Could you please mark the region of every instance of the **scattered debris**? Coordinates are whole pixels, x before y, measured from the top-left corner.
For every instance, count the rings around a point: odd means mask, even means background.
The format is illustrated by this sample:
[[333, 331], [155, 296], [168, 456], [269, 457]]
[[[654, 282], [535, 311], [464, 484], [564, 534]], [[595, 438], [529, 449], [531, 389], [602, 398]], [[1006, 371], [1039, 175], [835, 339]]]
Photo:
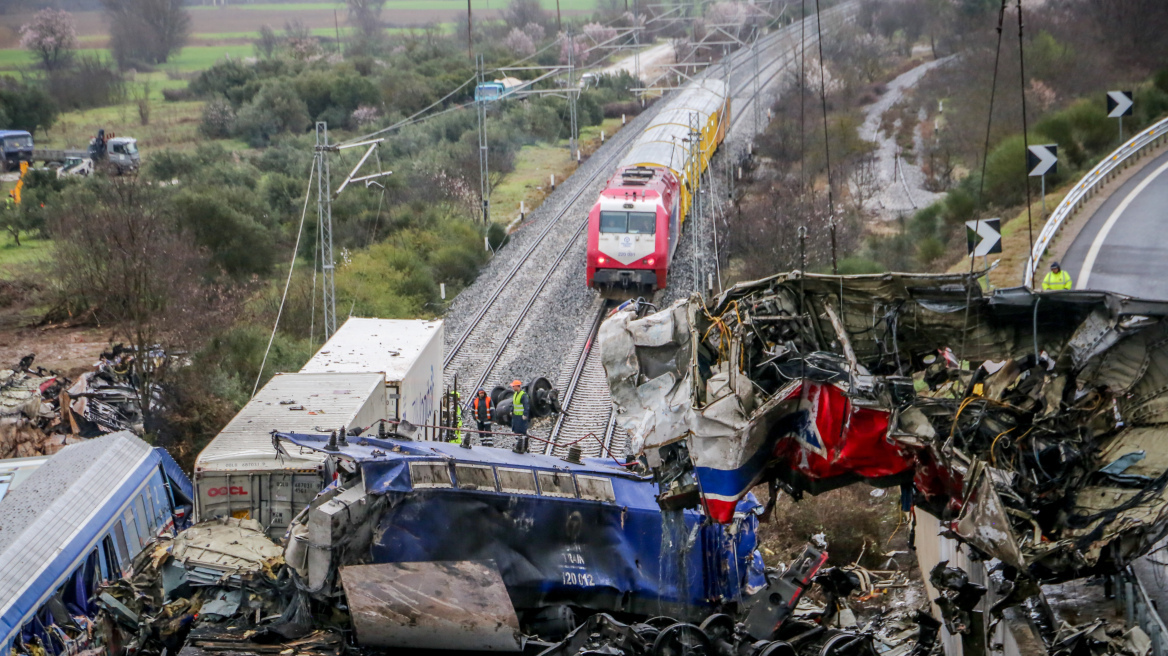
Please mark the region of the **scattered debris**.
[[[68, 444], [105, 434], [126, 430], [143, 435], [142, 415], [138, 392], [132, 380], [131, 365], [135, 356], [133, 352], [119, 344], [102, 354], [93, 371], [85, 373], [75, 382], [57, 373], [33, 366], [36, 354], [28, 354], [12, 369], [0, 370], [0, 458], [52, 455]], [[160, 401], [160, 390], [156, 388], [150, 402], [156, 406]], [[160, 352], [152, 352], [149, 357], [166, 357]]]
[[1022, 287], [983, 294], [976, 275], [887, 274], [860, 276], [802, 275], [796, 271], [733, 287], [708, 308], [698, 296], [642, 318], [632, 307], [617, 312], [602, 325], [600, 343], [618, 419], [661, 484], [662, 507], [702, 506], [719, 522], [729, 518], [735, 501], [761, 481], [799, 497], [864, 480], [881, 487], [903, 485], [922, 508], [948, 522], [954, 536], [1005, 565], [1008, 577], [1055, 581], [1112, 571], [1149, 550], [1166, 531], [1168, 461], [1159, 449], [1168, 419], [1168, 304], [1097, 292], [1034, 293]]

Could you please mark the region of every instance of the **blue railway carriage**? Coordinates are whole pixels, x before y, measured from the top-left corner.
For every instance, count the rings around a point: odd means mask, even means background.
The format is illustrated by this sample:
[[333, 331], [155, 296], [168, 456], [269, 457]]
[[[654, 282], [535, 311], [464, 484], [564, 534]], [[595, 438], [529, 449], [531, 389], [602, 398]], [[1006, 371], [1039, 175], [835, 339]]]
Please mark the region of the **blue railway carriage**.
[[[338, 480], [292, 524], [285, 559], [313, 594], [328, 595], [335, 572], [348, 566], [405, 563], [493, 563], [523, 628], [542, 637], [563, 634], [548, 627], [549, 619], [603, 612], [644, 618], [659, 615], [698, 620], [714, 609], [737, 603], [766, 584], [760, 557], [755, 550], [758, 504], [751, 496], [739, 505], [743, 517], [733, 527], [710, 524], [696, 511], [661, 512], [655, 482], [609, 459], [568, 460], [486, 447], [464, 448], [457, 444], [367, 437], [351, 438], [345, 445], [329, 444], [330, 436], [276, 433], [283, 448], [317, 450], [329, 455]], [[377, 647], [434, 646], [421, 643], [384, 641]], [[396, 629], [399, 635], [417, 627], [411, 624]], [[353, 591], [347, 590], [350, 603], [358, 603]], [[391, 633], [382, 622], [376, 631]]]
[[119, 432], [65, 447], [0, 500], [0, 653], [61, 655], [106, 646], [93, 624], [97, 611], [95, 593], [100, 583], [131, 574], [131, 561], [159, 535], [172, 534], [188, 526], [194, 493], [190, 481], [165, 450], [152, 447], [129, 432]]

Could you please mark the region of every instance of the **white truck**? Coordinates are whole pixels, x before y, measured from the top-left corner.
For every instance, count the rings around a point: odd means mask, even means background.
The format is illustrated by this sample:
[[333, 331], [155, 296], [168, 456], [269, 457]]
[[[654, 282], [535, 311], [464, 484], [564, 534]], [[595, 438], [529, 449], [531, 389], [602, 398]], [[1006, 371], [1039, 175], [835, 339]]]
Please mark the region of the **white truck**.
[[258, 520], [272, 538], [282, 538], [292, 519], [331, 481], [332, 472], [326, 470], [325, 459], [317, 453], [299, 452], [278, 456], [270, 435], [274, 430], [304, 433], [328, 433], [332, 431], [375, 428], [387, 411], [384, 377], [380, 372], [362, 373], [288, 373], [275, 375], [220, 432], [197, 457], [194, 469], [197, 521], [218, 517], [232, 517]]
[[439, 400], [442, 394], [444, 337], [442, 321], [376, 319], [355, 317], [348, 319], [300, 371], [306, 373], [335, 373], [380, 372], [384, 374], [388, 405], [385, 419], [404, 420], [416, 425], [435, 423]]

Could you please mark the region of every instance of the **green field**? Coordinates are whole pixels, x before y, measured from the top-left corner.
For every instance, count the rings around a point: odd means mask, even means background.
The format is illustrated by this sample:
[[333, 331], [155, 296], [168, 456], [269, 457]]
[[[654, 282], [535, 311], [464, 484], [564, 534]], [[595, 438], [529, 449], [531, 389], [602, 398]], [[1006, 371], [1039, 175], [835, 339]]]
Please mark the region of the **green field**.
[[[181, 72], [194, 72], [208, 68], [228, 55], [233, 58], [254, 57], [254, 50], [251, 44], [234, 44], [232, 45], [206, 46], [188, 46], [166, 63], [158, 66], [159, 70], [175, 70]], [[0, 49], [0, 71], [14, 71], [31, 66], [34, 62], [32, 55], [27, 51], [19, 49]], [[106, 49], [79, 49], [80, 53], [95, 54], [109, 59], [111, 53]]]

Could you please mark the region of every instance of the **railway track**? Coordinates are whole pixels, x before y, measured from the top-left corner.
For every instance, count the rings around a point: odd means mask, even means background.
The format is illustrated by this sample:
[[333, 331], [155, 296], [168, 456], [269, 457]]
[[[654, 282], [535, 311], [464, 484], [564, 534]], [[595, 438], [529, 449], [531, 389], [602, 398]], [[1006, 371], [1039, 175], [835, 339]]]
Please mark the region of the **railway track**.
[[[448, 383], [457, 375], [460, 389], [467, 390], [466, 382], [474, 382], [469, 389], [488, 388], [492, 376], [517, 344], [534, 307], [557, 276], [570, 275], [561, 265], [576, 258], [569, 257], [579, 245], [587, 224], [586, 211], [579, 222], [568, 217], [577, 210], [581, 196], [598, 193], [597, 184], [605, 179], [618, 159], [641, 131], [635, 121], [611, 140], [601, 157], [593, 156], [587, 173], [580, 171], [570, 179], [575, 189], [552, 215], [543, 219], [535, 236], [526, 240], [521, 252], [494, 285], [455, 340], [449, 344], [444, 366]], [[611, 403], [595, 343], [595, 332], [602, 309], [593, 298], [590, 311], [580, 313], [575, 343], [569, 348], [556, 351], [563, 358], [560, 378], [567, 380], [556, 388], [567, 391], [563, 400], [567, 413], [550, 426], [533, 426], [532, 435], [549, 439], [544, 451], [560, 455], [569, 443], [578, 442], [585, 454], [623, 453], [625, 440], [623, 432], [612, 428]], [[753, 55], [745, 49], [730, 55], [731, 96], [736, 98], [753, 83]], [[797, 35], [797, 22], [764, 37], [759, 41], [760, 57]], [[783, 52], [757, 71], [769, 83], [785, 69], [798, 53], [787, 53]], [[647, 111], [638, 118], [647, 121], [655, 112]], [[732, 131], [741, 119], [732, 117]]]
[[[605, 304], [593, 312], [599, 315], [579, 334], [584, 337], [572, 348], [577, 357], [567, 380], [559, 381], [558, 389], [567, 390], [561, 402], [566, 412], [559, 416], [549, 432], [542, 452], [557, 456], [566, 455], [569, 445], [578, 445], [585, 457], [622, 457], [628, 447], [628, 433], [615, 425], [615, 415], [595, 338], [601, 321], [612, 306]], [[818, 41], [818, 31], [813, 21], [808, 27], [805, 40], [759, 67], [757, 75], [760, 79], [756, 90], [744, 98], [749, 102], [755, 93], [764, 93], [774, 80], [794, 63], [803, 49], [814, 47]], [[826, 21], [847, 20], [851, 14], [847, 5], [836, 8], [835, 12], [822, 18]], [[736, 91], [731, 83], [731, 98], [737, 98], [750, 86], [754, 86], [754, 77], [748, 77], [739, 84]], [[734, 133], [743, 120], [752, 114], [736, 110], [732, 115], [729, 132]], [[774, 33], [776, 39], [798, 36], [798, 22]], [[749, 62], [754, 53], [740, 51]], [[684, 276], [676, 276], [677, 284], [685, 283]]]

